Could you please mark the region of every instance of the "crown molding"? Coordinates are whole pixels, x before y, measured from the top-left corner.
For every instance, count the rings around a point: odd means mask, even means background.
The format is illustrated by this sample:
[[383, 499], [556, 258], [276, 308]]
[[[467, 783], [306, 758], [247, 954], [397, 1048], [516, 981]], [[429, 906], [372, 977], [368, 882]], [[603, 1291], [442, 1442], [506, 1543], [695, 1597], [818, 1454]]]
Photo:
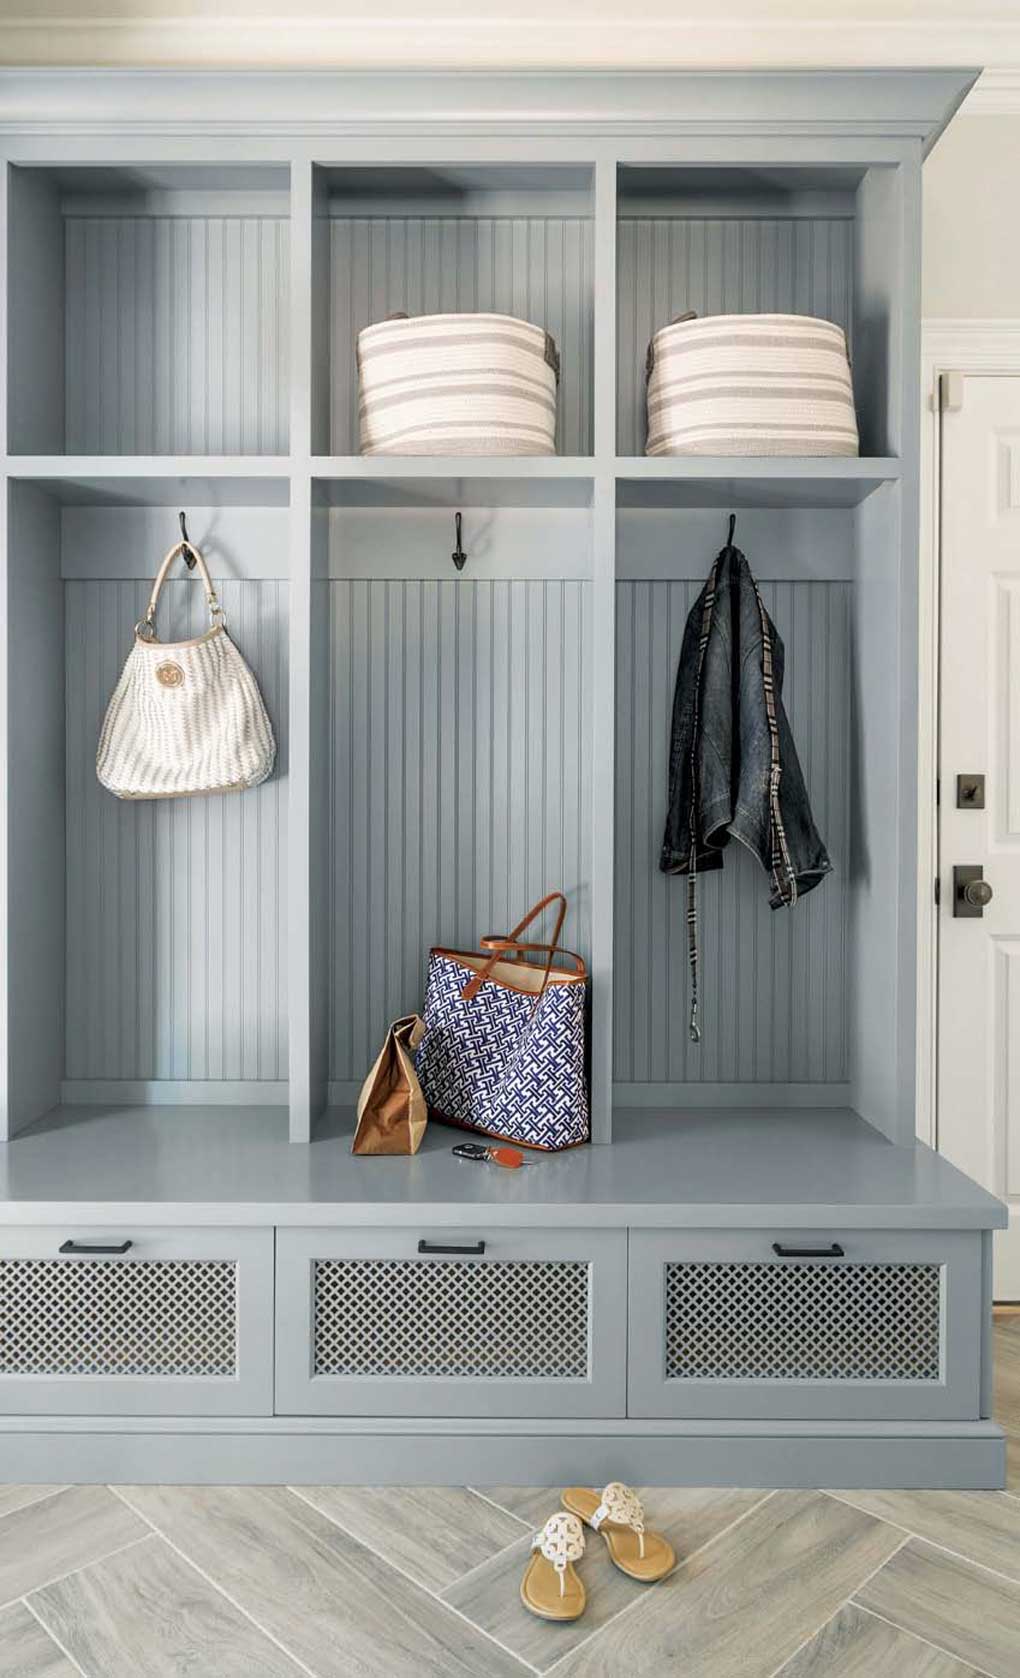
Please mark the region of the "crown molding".
[[408, 15], [342, 16], [149, 16], [80, 16], [10, 15], [0, 19], [0, 65], [60, 68], [351, 69], [531, 69], [561, 67], [600, 69], [776, 69], [946, 67], [978, 61], [990, 66], [1020, 66], [1020, 17], [863, 17], [825, 18], [800, 16], [793, 2], [784, 17], [743, 16], [739, 7], [702, 17], [672, 16], [657, 9], [644, 17], [622, 5], [617, 17], [557, 17], [550, 7], [523, 18], [510, 7], [502, 16], [433, 16]]
[[590, 70], [518, 72], [353, 71], [256, 71], [0, 68], [0, 129], [36, 155], [68, 134], [104, 139], [129, 132], [141, 136], [185, 135], [190, 145], [207, 136], [259, 136], [262, 141], [284, 137], [379, 136], [497, 136], [525, 132], [534, 143], [546, 137], [765, 135], [852, 138], [859, 142], [933, 144], [976, 79], [976, 69], [708, 72], [609, 72]]
[[958, 113], [962, 116], [1009, 116], [1020, 115], [1020, 68], [991, 68], [983, 71], [977, 83], [965, 100]]

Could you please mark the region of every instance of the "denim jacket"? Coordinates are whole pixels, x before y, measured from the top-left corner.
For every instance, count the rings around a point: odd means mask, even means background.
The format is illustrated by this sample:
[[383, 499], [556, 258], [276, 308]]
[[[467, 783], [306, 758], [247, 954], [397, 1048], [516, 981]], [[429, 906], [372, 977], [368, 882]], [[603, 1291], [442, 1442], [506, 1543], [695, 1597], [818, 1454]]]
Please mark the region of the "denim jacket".
[[690, 1036], [699, 1041], [696, 874], [722, 867], [724, 850], [732, 836], [751, 851], [769, 875], [771, 908], [792, 904], [826, 877], [832, 865], [814, 823], [799, 761], [782, 701], [784, 646], [766, 610], [744, 555], [729, 543], [722, 551], [689, 616], [684, 633], [674, 695], [669, 774], [669, 805], [660, 860], [661, 871], [688, 876], [688, 929], [691, 988]]
[[670, 754], [669, 805], [660, 863], [663, 872], [688, 873], [693, 840], [697, 872], [722, 867], [724, 849], [732, 836], [746, 846], [772, 876], [775, 844], [770, 793], [771, 741], [764, 663], [767, 636], [771, 639], [772, 682], [779, 762], [778, 807], [789, 865], [771, 879], [770, 906], [777, 909], [814, 888], [831, 869], [831, 863], [814, 823], [798, 757], [782, 701], [785, 648], [765, 610], [747, 562], [740, 550], [728, 545], [717, 560], [699, 683], [699, 646], [712, 577], [698, 597], [686, 624], [675, 687]]

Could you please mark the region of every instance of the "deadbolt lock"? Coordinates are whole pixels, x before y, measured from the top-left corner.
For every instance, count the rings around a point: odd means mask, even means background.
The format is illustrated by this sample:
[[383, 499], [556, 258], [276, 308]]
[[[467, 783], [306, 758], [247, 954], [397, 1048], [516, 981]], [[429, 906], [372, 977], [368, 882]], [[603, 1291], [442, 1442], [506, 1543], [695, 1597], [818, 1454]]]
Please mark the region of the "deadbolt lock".
[[985, 908], [992, 900], [994, 894], [991, 884], [983, 879], [983, 867], [979, 865], [955, 865], [953, 871], [953, 914], [959, 918], [981, 918]]
[[983, 773], [974, 773], [970, 774], [958, 774], [956, 779], [957, 791], [956, 803], [958, 809], [984, 810], [985, 806], [985, 777]]

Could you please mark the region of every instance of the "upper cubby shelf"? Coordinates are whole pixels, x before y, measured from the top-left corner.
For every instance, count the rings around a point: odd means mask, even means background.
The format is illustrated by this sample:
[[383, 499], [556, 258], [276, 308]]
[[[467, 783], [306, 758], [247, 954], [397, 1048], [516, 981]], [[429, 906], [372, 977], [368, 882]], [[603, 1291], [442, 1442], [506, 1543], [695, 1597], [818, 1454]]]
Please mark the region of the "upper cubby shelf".
[[[352, 456], [359, 448], [356, 348], [359, 330], [393, 313], [495, 312], [514, 315], [546, 328], [556, 340], [561, 360], [557, 424], [559, 455], [588, 456], [592, 447], [593, 311], [592, 170], [580, 166], [521, 166], [321, 167], [316, 170], [315, 311], [315, 325], [322, 338], [313, 357], [315, 384], [311, 445], [316, 455]], [[530, 472], [538, 462], [521, 460], [521, 468]]]
[[350, 457], [313, 458], [312, 471], [325, 501], [334, 506], [382, 507], [479, 506], [575, 508], [591, 505], [593, 478], [591, 459], [573, 457]]
[[845, 508], [857, 506], [884, 484], [900, 480], [901, 463], [896, 458], [700, 457], [621, 458], [617, 462], [617, 505], [632, 508]]
[[[851, 359], [862, 455], [884, 456], [901, 451], [895, 399], [902, 349], [899, 325], [903, 306], [901, 173], [896, 166], [726, 166], [659, 165], [621, 166], [618, 174], [617, 311], [618, 454], [643, 456], [646, 441], [645, 358], [652, 335], [680, 314], [801, 314], [833, 321], [845, 330]], [[802, 461], [789, 476], [801, 477]]]
[[11, 454], [154, 456], [281, 455], [289, 448], [289, 169], [280, 165], [181, 165], [15, 167], [10, 171], [10, 334], [9, 433]]
[[287, 507], [290, 497], [289, 459], [283, 457], [214, 456], [167, 459], [161, 456], [93, 456], [29, 455], [12, 458], [11, 475], [15, 481], [34, 485], [62, 504], [137, 507], [174, 507], [186, 503], [212, 508]]

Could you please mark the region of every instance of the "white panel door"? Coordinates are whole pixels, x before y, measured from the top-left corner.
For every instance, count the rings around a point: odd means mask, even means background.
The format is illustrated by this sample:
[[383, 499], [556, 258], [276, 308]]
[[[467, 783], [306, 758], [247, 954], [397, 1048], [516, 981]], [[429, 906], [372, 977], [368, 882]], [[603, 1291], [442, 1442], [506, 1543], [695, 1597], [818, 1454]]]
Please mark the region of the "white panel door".
[[[1020, 376], [967, 376], [954, 384], [942, 416], [942, 474], [938, 1147], [956, 1164], [1010, 1204], [1010, 1228], [996, 1236], [995, 1297], [1020, 1300]], [[956, 866], [979, 866], [993, 894], [979, 916], [960, 915]], [[985, 775], [983, 804], [957, 777]]]

